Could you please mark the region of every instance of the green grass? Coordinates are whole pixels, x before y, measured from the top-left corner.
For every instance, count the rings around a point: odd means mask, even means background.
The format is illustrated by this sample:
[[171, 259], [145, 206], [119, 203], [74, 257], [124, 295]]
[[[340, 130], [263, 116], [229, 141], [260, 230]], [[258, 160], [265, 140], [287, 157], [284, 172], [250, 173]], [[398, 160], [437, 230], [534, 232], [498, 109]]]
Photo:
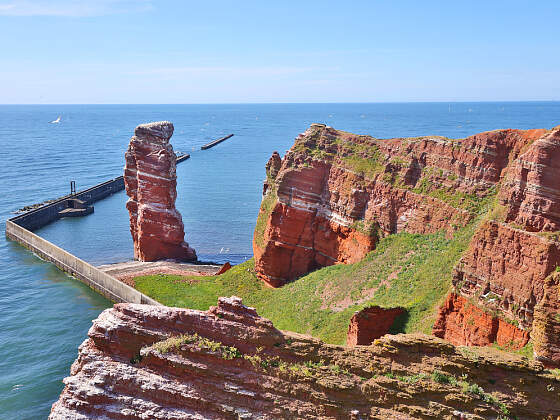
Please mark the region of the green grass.
[[255, 239], [257, 246], [261, 247], [261, 248], [265, 246], [264, 235], [268, 220], [272, 212], [277, 201], [277, 197], [276, 188], [274, 180], [269, 180], [269, 190], [262, 200], [255, 228]]
[[514, 346], [513, 342], [509, 345], [501, 346], [496, 343], [493, 344], [492, 347], [505, 352], [513, 353], [531, 360], [534, 360], [533, 345], [531, 339], [525, 346], [519, 349], [514, 349], [513, 346]]
[[343, 165], [366, 178], [370, 179], [375, 177], [375, 175], [383, 171], [384, 166], [381, 162], [379, 157], [379, 153], [375, 153], [377, 154], [371, 157], [347, 156], [342, 158]]
[[195, 334], [191, 335], [187, 334], [176, 336], [174, 336], [162, 341], [153, 344], [152, 348], [162, 354], [179, 350], [183, 344], [193, 344], [200, 348], [213, 353], [218, 353], [223, 359], [230, 360], [236, 358], [242, 357], [241, 352], [235, 347], [227, 346], [220, 342], [209, 339]]
[[377, 248], [358, 263], [347, 265], [338, 265], [322, 268], [278, 289], [269, 288], [255, 277], [252, 260], [234, 267], [223, 275], [182, 278], [181, 276], [163, 275], [142, 276], [135, 279], [136, 289], [166, 305], [205, 310], [212, 305], [216, 305], [218, 296], [241, 296], [245, 304], [256, 308], [259, 314], [272, 320], [276, 328], [310, 334], [330, 343], [344, 345], [349, 321], [355, 311], [371, 305], [390, 307], [400, 306], [407, 309], [406, 315], [399, 318], [392, 332], [420, 332], [430, 333], [437, 310], [451, 286], [451, 271], [467, 245], [474, 230], [474, 224], [455, 233], [454, 239], [446, 239], [444, 233], [425, 235], [401, 233], [382, 239]]

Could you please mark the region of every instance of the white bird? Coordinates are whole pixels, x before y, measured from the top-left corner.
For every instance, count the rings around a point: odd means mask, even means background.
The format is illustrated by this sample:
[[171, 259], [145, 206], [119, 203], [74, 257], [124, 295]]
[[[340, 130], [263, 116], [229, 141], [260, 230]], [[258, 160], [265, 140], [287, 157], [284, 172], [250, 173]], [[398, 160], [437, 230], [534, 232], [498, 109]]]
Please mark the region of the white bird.
[[51, 124], [60, 123], [61, 119], [61, 116], [58, 116], [56, 120], [50, 122]]

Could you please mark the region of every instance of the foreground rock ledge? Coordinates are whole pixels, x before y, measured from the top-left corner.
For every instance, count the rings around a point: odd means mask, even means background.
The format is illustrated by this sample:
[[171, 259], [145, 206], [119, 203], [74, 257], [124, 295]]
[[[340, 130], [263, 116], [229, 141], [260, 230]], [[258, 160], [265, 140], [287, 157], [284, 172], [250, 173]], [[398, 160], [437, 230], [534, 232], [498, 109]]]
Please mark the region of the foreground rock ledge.
[[195, 251], [184, 240], [184, 227], [180, 213], [175, 208], [176, 194], [176, 156], [169, 141], [174, 131], [173, 123], [165, 121], [139, 125], [130, 141], [128, 149], [125, 155], [126, 163], [124, 170], [124, 177], [126, 192], [129, 197], [127, 207], [130, 217], [130, 228], [134, 243], [134, 258], [143, 261], [155, 261], [163, 259], [173, 259], [185, 261], [197, 260]]
[[276, 330], [270, 321], [259, 316], [254, 309], [243, 306], [239, 298], [219, 298], [218, 306], [206, 312], [194, 310], [133, 304], [118, 304], [102, 313], [94, 322], [71, 369], [71, 376], [64, 380], [65, 388], [54, 404], [49, 419], [273, 419], [277, 418], [370, 419], [405, 419], [444, 418], [495, 419], [499, 415], [528, 419], [556, 418], [560, 413], [560, 383], [538, 363], [504, 354], [492, 349], [468, 349], [454, 346], [440, 339], [423, 335], [388, 335], [375, 341], [373, 345], [350, 348], [325, 344], [314, 338]]

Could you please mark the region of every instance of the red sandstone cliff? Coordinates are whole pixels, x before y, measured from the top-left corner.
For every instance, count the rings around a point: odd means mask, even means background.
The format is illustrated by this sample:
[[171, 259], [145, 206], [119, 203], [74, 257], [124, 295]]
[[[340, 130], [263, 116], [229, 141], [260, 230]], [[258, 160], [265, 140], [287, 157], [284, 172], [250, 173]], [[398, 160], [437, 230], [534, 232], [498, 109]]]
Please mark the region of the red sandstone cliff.
[[517, 159], [511, 162], [499, 193], [499, 203], [494, 211], [493, 220], [483, 223], [472, 239], [469, 248], [455, 269], [453, 281], [455, 290], [441, 309], [434, 328], [434, 334], [457, 344], [470, 344], [487, 345], [494, 342], [507, 347], [520, 348], [532, 338], [535, 357], [549, 366], [560, 366], [560, 350], [558, 337], [560, 318], [558, 314], [557, 271], [560, 266], [560, 142], [560, 127], [540, 134], [533, 143], [526, 146]]
[[490, 349], [463, 351], [437, 338], [421, 335], [384, 336], [373, 345], [348, 348], [325, 344], [311, 337], [278, 331], [269, 321], [258, 316], [254, 309], [245, 307], [238, 298], [220, 298], [218, 305], [205, 312], [194, 310], [120, 303], [104, 311], [94, 323], [82, 345], [58, 401], [53, 404], [50, 419], [224, 419], [284, 419], [288, 418], [325, 419], [427, 419], [431, 418], [484, 419], [507, 418], [532, 419], [552, 419], [560, 415], [560, 387], [556, 379], [543, 371], [539, 364]]
[[[483, 224], [475, 234], [467, 251], [455, 269], [453, 281], [457, 295], [450, 296], [446, 305], [442, 308], [434, 329], [434, 334], [458, 344], [470, 344], [487, 345], [497, 340], [500, 345], [509, 344], [517, 349], [527, 343], [533, 325], [535, 305], [543, 299], [546, 279], [560, 264], [560, 244], [539, 235], [514, 228], [504, 223], [490, 221]], [[495, 334], [480, 331], [480, 323], [474, 322], [465, 310], [485, 319], [491, 325], [494, 319], [501, 318], [502, 329], [509, 323], [508, 328], [514, 332], [499, 340]]]
[[128, 149], [125, 155], [126, 163], [124, 170], [124, 178], [127, 195], [130, 197], [126, 205], [130, 215], [130, 227], [134, 242], [134, 255], [136, 259], [143, 261], [153, 261], [161, 259], [196, 260], [196, 253], [184, 240], [184, 228], [180, 213], [175, 209], [176, 191], [176, 156], [169, 141], [173, 133], [174, 128], [172, 123], [165, 121], [139, 125], [130, 141]]
[[378, 306], [367, 307], [360, 311], [355, 312], [350, 321], [348, 329], [346, 342], [347, 346], [368, 345], [374, 342], [374, 340], [388, 334], [396, 319], [405, 312], [405, 308], [382, 308]]
[[267, 164], [267, 177], [263, 191], [263, 201], [253, 240], [256, 269], [260, 278], [274, 286], [279, 286], [317, 268], [332, 264], [356, 262], [375, 247], [379, 236], [405, 231], [412, 233], [431, 233], [444, 229], [450, 234], [458, 227], [467, 224], [480, 210], [480, 202], [486, 197], [492, 196], [505, 170], [534, 139], [544, 134], [547, 130], [500, 130], [478, 134], [458, 141], [436, 136], [413, 138], [380, 139], [343, 132], [320, 124], [314, 124], [297, 138], [294, 145], [282, 160], [276, 152]]
[[270, 285], [277, 287], [317, 268], [332, 264], [357, 262], [376, 246], [379, 237], [403, 231], [424, 234], [444, 230], [451, 236], [455, 229], [480, 216], [486, 220], [479, 225], [467, 251], [455, 269], [453, 283], [454, 289], [440, 310], [433, 333], [456, 344], [487, 345], [494, 343], [516, 349], [524, 346], [532, 337], [536, 357], [553, 367], [560, 362], [559, 341], [555, 336], [558, 326], [554, 317], [557, 304], [550, 296], [556, 296], [550, 278], [560, 263], [560, 127], [550, 130], [499, 130], [482, 133], [460, 140], [432, 137], [383, 140], [350, 134], [315, 123], [308, 130], [297, 138], [294, 145], [282, 160], [276, 152], [267, 164], [267, 177], [263, 190], [263, 199], [253, 241], [256, 271], [259, 277]]

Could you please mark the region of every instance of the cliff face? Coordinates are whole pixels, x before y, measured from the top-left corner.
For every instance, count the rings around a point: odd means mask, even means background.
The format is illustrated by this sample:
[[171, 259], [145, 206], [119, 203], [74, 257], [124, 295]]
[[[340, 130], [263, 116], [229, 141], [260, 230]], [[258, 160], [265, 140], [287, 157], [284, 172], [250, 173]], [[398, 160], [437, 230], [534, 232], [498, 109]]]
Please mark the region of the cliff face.
[[521, 226], [527, 231], [536, 232], [551, 232], [560, 230], [560, 126], [539, 138], [513, 164], [502, 190], [502, 202], [507, 208], [506, 222], [511, 222]]
[[369, 347], [359, 346], [352, 348], [328, 345], [310, 337], [280, 331], [237, 298], [220, 298], [218, 305], [206, 312], [184, 309], [128, 304], [118, 304], [102, 313], [89, 331], [89, 337], [81, 346], [59, 400], [53, 404], [49, 419], [164, 419], [313, 418], [386, 419], [453, 418], [490, 419], [512, 416], [525, 419], [553, 418], [560, 415], [559, 387], [556, 379], [542, 371], [538, 363], [508, 356], [493, 349], [463, 350], [436, 338], [422, 335], [384, 336]]
[[440, 310], [433, 333], [456, 344], [487, 345], [494, 343], [514, 349], [522, 347], [534, 336], [535, 355], [552, 366], [558, 363], [558, 343], [554, 335], [556, 330], [554, 292], [550, 277], [560, 264], [560, 127], [550, 130], [498, 130], [479, 134], [460, 140], [432, 137], [382, 140], [343, 132], [315, 123], [298, 138], [282, 160], [276, 152], [268, 163], [262, 203], [253, 241], [256, 271], [259, 278], [276, 287], [322, 266], [359, 261], [376, 246], [379, 238], [393, 233], [404, 232], [424, 234], [445, 230], [448, 235], [476, 219], [481, 221], [467, 250], [455, 268], [453, 278], [454, 289]]
[[[560, 349], [558, 345], [558, 333], [557, 304], [551, 296], [557, 296], [555, 283], [560, 262], [560, 217], [560, 128], [545, 133], [528, 146], [509, 167], [500, 190], [497, 220], [484, 223], [473, 237], [468, 250], [455, 269], [453, 283], [457, 294], [469, 300], [470, 305], [456, 304], [458, 296], [450, 296], [447, 303], [441, 310], [433, 333], [459, 344], [468, 344], [475, 338], [479, 345], [486, 345], [495, 341], [502, 345], [519, 348], [532, 338], [535, 356], [549, 366], [560, 366]], [[479, 313], [474, 317], [484, 318], [493, 325], [500, 324], [496, 334], [481, 334], [477, 322], [463, 323], [471, 316], [464, 311]], [[499, 330], [510, 331], [500, 337]]]
[[180, 213], [175, 209], [176, 191], [176, 156], [169, 141], [173, 133], [174, 128], [172, 123], [164, 121], [140, 125], [136, 128], [125, 155], [126, 163], [124, 170], [124, 176], [126, 191], [129, 199], [126, 205], [130, 215], [130, 227], [134, 243], [134, 257], [141, 261], [155, 261], [161, 259], [196, 260], [196, 253], [184, 240], [184, 228]]
[[445, 303], [440, 309], [438, 318], [433, 328], [434, 335], [446, 339], [453, 343], [475, 346], [486, 346], [494, 343], [512, 349], [519, 349], [526, 345], [529, 340], [529, 332], [521, 329], [504, 319], [487, 312], [470, 302], [464, 296], [450, 293]]
[[545, 366], [560, 366], [560, 273], [557, 272], [547, 278], [544, 284], [544, 290], [543, 297], [535, 307], [534, 314], [532, 337], [534, 344], [534, 350], [537, 360], [541, 361]]
[[267, 177], [263, 191], [263, 201], [254, 236], [253, 247], [257, 271], [260, 278], [274, 286], [279, 286], [316, 268], [339, 263], [351, 263], [359, 260], [376, 246], [379, 237], [403, 231], [414, 233], [432, 233], [444, 229], [451, 235], [455, 229], [468, 223], [496, 193], [496, 187], [509, 164], [536, 138], [545, 133], [545, 130], [501, 130], [480, 134], [461, 140], [451, 140], [440, 137], [401, 138], [380, 140], [367, 136], [355, 135], [314, 123], [308, 130], [297, 138], [294, 145], [282, 160], [276, 152], [267, 165]]

